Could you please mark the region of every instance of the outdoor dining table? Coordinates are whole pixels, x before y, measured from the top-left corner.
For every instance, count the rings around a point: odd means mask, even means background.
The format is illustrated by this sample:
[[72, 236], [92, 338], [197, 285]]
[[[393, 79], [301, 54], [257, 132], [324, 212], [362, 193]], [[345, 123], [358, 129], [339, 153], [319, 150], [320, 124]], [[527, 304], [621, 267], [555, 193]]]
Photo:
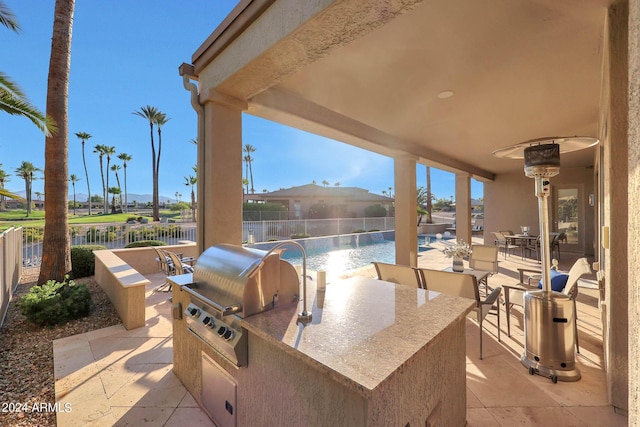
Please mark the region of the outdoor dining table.
[[516, 245], [520, 246], [521, 250], [521, 256], [523, 260], [525, 257], [525, 248], [530, 241], [536, 241], [538, 238], [538, 236], [519, 234], [514, 235], [506, 236], [506, 237], [512, 240]]

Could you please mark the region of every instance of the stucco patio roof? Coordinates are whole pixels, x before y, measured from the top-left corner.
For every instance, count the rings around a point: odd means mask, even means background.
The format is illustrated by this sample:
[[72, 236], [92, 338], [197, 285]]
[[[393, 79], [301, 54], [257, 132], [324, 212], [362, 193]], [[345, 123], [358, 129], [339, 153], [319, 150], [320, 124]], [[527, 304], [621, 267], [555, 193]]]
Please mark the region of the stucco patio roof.
[[[599, 102], [601, 90], [604, 22], [609, 0], [524, 0], [515, 2], [499, 0], [403, 0], [365, 0], [300, 2], [285, 0], [243, 0], [192, 57], [195, 77], [200, 77], [200, 97], [217, 94], [246, 102], [246, 112], [390, 156], [408, 153], [416, 156], [419, 162], [454, 171], [464, 171], [481, 180], [492, 180], [496, 174], [522, 170], [522, 161], [494, 158], [491, 151], [529, 139], [549, 136], [598, 135]], [[563, 166], [592, 166], [595, 148], [562, 156]], [[441, 99], [445, 91], [453, 91], [453, 96]]]

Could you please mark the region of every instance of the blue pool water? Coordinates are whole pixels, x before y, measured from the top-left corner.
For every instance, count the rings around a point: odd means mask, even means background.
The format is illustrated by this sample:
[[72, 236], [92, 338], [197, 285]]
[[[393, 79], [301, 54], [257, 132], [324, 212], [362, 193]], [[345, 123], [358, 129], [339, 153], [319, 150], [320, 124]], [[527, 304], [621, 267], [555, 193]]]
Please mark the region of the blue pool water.
[[[326, 271], [328, 275], [337, 275], [345, 271], [355, 269], [369, 265], [374, 261], [378, 262], [395, 263], [395, 241], [384, 240], [380, 242], [352, 247], [344, 247], [332, 249], [307, 249], [307, 270], [322, 270]], [[302, 257], [300, 252], [294, 248], [289, 248], [285, 252], [281, 257], [294, 265], [302, 265]], [[428, 243], [433, 242], [436, 237], [424, 236], [419, 236], [419, 251], [429, 250]]]

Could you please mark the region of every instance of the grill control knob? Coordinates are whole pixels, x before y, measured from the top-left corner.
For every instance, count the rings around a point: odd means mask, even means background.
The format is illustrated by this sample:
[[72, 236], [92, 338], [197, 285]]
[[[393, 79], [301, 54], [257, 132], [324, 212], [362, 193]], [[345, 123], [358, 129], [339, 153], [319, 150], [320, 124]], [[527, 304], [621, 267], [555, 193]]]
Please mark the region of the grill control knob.
[[234, 332], [230, 329], [228, 329], [223, 336], [224, 340], [227, 341], [231, 340], [234, 336]]
[[203, 323], [206, 327], [207, 326], [211, 323], [212, 323], [211, 319], [212, 318], [208, 316], [203, 319]]
[[221, 326], [218, 330], [217, 333], [220, 337], [223, 337], [228, 330], [229, 329], [225, 326]]
[[199, 317], [200, 315], [200, 311], [198, 308], [192, 307], [188, 309], [189, 314], [195, 318]]

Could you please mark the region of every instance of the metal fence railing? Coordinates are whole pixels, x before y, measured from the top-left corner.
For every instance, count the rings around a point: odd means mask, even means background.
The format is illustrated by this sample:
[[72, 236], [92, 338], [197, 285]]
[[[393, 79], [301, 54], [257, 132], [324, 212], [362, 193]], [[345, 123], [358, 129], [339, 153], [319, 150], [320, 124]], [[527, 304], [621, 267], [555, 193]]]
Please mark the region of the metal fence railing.
[[[380, 217], [378, 218], [357, 218], [293, 220], [255, 221], [243, 221], [243, 241], [251, 243], [285, 239], [304, 236], [314, 237], [345, 234], [363, 231], [386, 231], [395, 229], [395, 217]], [[196, 241], [196, 223], [191, 223], [119, 224], [100, 224], [77, 226], [70, 226], [71, 246], [84, 245], [102, 245], [109, 249], [122, 248], [133, 242], [145, 240], [160, 240], [172, 245], [184, 240]], [[23, 227], [22, 266], [40, 266], [42, 255], [42, 244], [44, 233], [44, 227]]]
[[20, 279], [22, 272], [22, 265], [20, 255], [22, 253], [23, 237], [22, 239], [23, 228], [12, 228], [0, 233], [0, 268], [0, 326], [3, 324], [7, 309], [15, 287]]
[[346, 234], [363, 231], [380, 231], [393, 230], [395, 227], [395, 217], [377, 217], [373, 218], [355, 218], [321, 219], [287, 220], [259, 221], [243, 221], [243, 241], [251, 243], [275, 240], [288, 239], [295, 235], [299, 236], [303, 235], [311, 237]]
[[[122, 248], [133, 242], [147, 240], [158, 240], [163, 241], [170, 245], [177, 244], [183, 240], [196, 241], [196, 223], [182, 223], [176, 224], [172, 223], [148, 224], [119, 224], [97, 224], [81, 226], [70, 226], [70, 232], [71, 246], [84, 245], [102, 245], [109, 249]], [[22, 261], [23, 266], [40, 266], [42, 255], [42, 243], [44, 235], [44, 227], [24, 227], [23, 239], [24, 245], [22, 251], [23, 256]]]

